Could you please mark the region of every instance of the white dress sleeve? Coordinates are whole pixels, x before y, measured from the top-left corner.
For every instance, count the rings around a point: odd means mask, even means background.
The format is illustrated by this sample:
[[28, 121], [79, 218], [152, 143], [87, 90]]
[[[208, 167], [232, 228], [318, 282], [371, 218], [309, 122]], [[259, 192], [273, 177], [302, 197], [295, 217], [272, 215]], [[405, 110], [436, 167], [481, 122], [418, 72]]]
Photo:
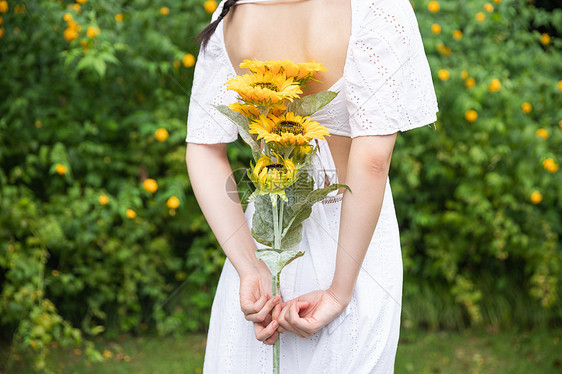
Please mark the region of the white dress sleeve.
[[[238, 133], [237, 127], [225, 116], [215, 109], [214, 105], [227, 105], [236, 102], [236, 92], [226, 90], [225, 84], [227, 80], [236, 76], [223, 46], [222, 21], [210, 39], [205, 50], [201, 49], [196, 63], [187, 119], [187, 133], [186, 142], [205, 144], [228, 143], [236, 140]], [[216, 19], [222, 8], [219, 6], [212, 18]]]
[[430, 124], [436, 121], [437, 103], [430, 70], [416, 19], [409, 0], [376, 1], [355, 1], [353, 31], [349, 47], [345, 74], [346, 86], [345, 92], [347, 108], [350, 116], [351, 137], [366, 135], [386, 135]]

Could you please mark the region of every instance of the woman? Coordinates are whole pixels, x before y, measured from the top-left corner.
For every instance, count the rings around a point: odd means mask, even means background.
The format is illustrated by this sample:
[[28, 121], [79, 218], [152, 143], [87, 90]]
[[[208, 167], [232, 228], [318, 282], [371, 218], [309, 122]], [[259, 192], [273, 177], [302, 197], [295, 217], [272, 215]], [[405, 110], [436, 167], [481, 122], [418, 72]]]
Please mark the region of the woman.
[[[281, 338], [281, 369], [283, 373], [392, 373], [398, 338], [401, 306], [402, 268], [398, 230], [388, 177], [391, 156], [397, 133], [436, 121], [437, 106], [429, 69], [415, 17], [408, 0], [268, 0], [246, 1], [227, 0], [221, 3], [213, 16], [213, 22], [202, 32], [203, 44], [196, 68], [189, 110], [186, 160], [192, 187], [204, 214], [227, 257], [213, 304], [204, 368], [204, 373], [271, 373], [271, 344]], [[237, 66], [245, 58], [263, 60], [319, 61], [327, 67], [328, 72], [316, 76], [319, 81], [310, 83], [303, 94], [309, 94], [328, 89], [339, 92], [337, 98], [313, 116], [332, 133], [326, 142], [321, 140], [315, 162], [317, 187], [336, 182], [348, 184], [353, 192], [335, 193], [314, 206], [312, 216], [305, 221], [301, 247], [307, 254], [288, 266], [281, 275], [282, 304], [279, 297], [271, 298], [271, 275], [266, 266], [255, 258], [256, 243], [250, 233], [253, 204], [243, 213], [237, 194], [228, 194], [236, 188], [226, 154], [226, 144], [237, 139], [237, 128], [211, 106], [236, 102], [235, 94], [225, 89], [224, 83], [234, 75], [248, 73]]]

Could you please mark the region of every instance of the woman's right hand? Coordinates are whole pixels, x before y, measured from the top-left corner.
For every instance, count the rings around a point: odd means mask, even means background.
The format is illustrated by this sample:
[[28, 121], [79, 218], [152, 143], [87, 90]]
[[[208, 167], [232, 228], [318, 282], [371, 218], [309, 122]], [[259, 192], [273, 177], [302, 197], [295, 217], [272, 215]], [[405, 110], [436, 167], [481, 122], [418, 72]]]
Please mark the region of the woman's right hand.
[[245, 316], [246, 320], [253, 322], [256, 339], [270, 345], [274, 343], [278, 337], [278, 321], [272, 319], [272, 313], [275, 307], [280, 308], [279, 305], [282, 300], [280, 296], [272, 297], [272, 277], [270, 272], [266, 265], [260, 260], [258, 265], [256, 265], [255, 271], [246, 272], [240, 276], [240, 303], [241, 309]]

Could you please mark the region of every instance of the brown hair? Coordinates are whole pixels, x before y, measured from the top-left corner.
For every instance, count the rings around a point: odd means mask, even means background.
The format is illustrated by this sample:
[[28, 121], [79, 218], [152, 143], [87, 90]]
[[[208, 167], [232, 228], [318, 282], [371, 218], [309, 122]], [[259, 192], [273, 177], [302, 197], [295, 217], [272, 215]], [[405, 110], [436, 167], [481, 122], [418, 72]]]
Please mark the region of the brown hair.
[[212, 22], [206, 27], [197, 35], [197, 39], [199, 40], [203, 49], [205, 48], [210, 38], [215, 31], [218, 25], [227, 14], [232, 6], [235, 5], [238, 0], [226, 0], [224, 3], [223, 8], [220, 14], [216, 20]]

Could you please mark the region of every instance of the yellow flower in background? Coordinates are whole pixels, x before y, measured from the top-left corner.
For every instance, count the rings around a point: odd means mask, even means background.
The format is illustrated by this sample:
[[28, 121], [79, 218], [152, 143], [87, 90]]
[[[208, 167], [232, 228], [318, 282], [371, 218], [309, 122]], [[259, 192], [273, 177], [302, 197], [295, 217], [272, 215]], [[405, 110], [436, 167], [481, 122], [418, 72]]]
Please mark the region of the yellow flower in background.
[[109, 350], [105, 349], [102, 354], [105, 359], [109, 359], [113, 357], [113, 353]]
[[144, 189], [152, 194], [156, 192], [158, 188], [158, 184], [157, 183], [154, 179], [148, 178], [144, 180], [143, 185]]
[[536, 136], [541, 138], [546, 139], [549, 137], [548, 131], [547, 130], [543, 128], [539, 128], [536, 132], [535, 134]]
[[262, 73], [239, 75], [226, 81], [227, 89], [232, 90], [238, 93], [243, 101], [248, 104], [263, 105], [272, 105], [277, 104], [285, 100], [291, 101], [303, 93], [298, 84], [296, 84], [293, 78], [286, 78], [285, 74], [276, 74], [269, 71]]
[[448, 56], [451, 54], [451, 49], [443, 44], [444, 43], [439, 43], [436, 45], [436, 49], [443, 55], [447, 57]]
[[549, 44], [551, 40], [550, 36], [546, 33], [542, 33], [541, 36], [541, 44], [546, 45], [548, 45]]
[[558, 171], [558, 165], [552, 158], [548, 158], [543, 161], [542, 165], [544, 169], [551, 173], [556, 173], [554, 172]]
[[489, 85], [489, 91], [492, 92], [496, 92], [500, 90], [501, 88], [501, 84], [500, 80], [496, 78], [497, 79], [493, 79]]
[[87, 30], [87, 36], [90, 38], [95, 38], [100, 33], [100, 29], [98, 27], [90, 26], [89, 26]]
[[449, 80], [450, 76], [450, 75], [449, 71], [445, 69], [442, 69], [438, 71], [438, 76], [440, 80], [445, 81]]
[[177, 69], [178, 68], [180, 68], [181, 64], [182, 63], [178, 60], [174, 60], [173, 62], [173, 66]]
[[185, 54], [182, 60], [183, 65], [188, 68], [189, 68], [195, 65], [195, 58], [192, 54], [188, 53], [186, 54]]
[[157, 141], [162, 142], [166, 141], [169, 135], [169, 133], [166, 129], [162, 128], [160, 128], [155, 131], [155, 136], [157, 140]]
[[14, 8], [14, 13], [17, 14], [23, 14], [25, 11], [25, 5], [15, 5]]
[[478, 117], [478, 113], [474, 110], [470, 109], [472, 110], [468, 110], [465, 114], [465, 118], [468, 122], [472, 123], [476, 121]]
[[428, 10], [432, 13], [437, 13], [440, 9], [440, 5], [438, 1], [430, 1], [428, 5]]
[[271, 115], [267, 117], [262, 115], [249, 126], [249, 132], [258, 135], [258, 139], [263, 139], [268, 143], [276, 143], [283, 146], [302, 145], [308, 144], [309, 141], [314, 138], [324, 140], [324, 136], [329, 136], [329, 131], [313, 119], [309, 117], [303, 117], [294, 115], [294, 113], [290, 112], [285, 115], [277, 116]]
[[4, 34], [4, 27], [0, 27], [0, 38], [2, 38]]
[[78, 14], [81, 10], [81, 6], [78, 4], [72, 4], [68, 6], [69, 8], [74, 9]]
[[66, 28], [63, 34], [65, 39], [69, 42], [70, 42], [76, 39], [79, 35], [77, 31], [74, 29], [68, 28]]
[[475, 86], [476, 83], [474, 78], [471, 77], [467, 79], [466, 78], [465, 85], [467, 88], [471, 88]]
[[557, 85], [559, 90], [562, 91], [562, 80], [558, 81]]
[[542, 194], [538, 191], [534, 191], [531, 195], [530, 198], [531, 202], [536, 205], [540, 203], [541, 202], [543, 198]]
[[69, 13], [65, 13], [63, 17], [63, 20], [67, 22], [69, 22], [73, 20], [73, 18], [71, 14]]
[[88, 1], [86, 0], [76, 0], [77, 3], [82, 4], [86, 3]]
[[165, 6], [160, 8], [160, 14], [165, 16], [169, 14], [169, 8]]
[[67, 170], [67, 167], [65, 165], [58, 163], [57, 163], [55, 168], [56, 172], [60, 175], [62, 175], [66, 174]]
[[463, 36], [463, 32], [460, 30], [455, 30], [452, 35], [455, 40], [461, 40]]
[[103, 194], [101, 194], [98, 199], [98, 202], [102, 205], [106, 205], [109, 201], [109, 199], [107, 195]]
[[9, 7], [8, 2], [4, 0], [0, 1], [0, 13], [6, 13], [8, 11]]
[[530, 103], [526, 102], [524, 102], [521, 106], [522, 110], [525, 114], [529, 114], [532, 110], [532, 105]]
[[492, 4], [488, 3], [485, 3], [483, 7], [486, 12], [490, 12], [489, 13], [494, 11], [494, 6]]
[[499, 4], [501, 1], [502, 0], [493, 0], [493, 2]]
[[136, 212], [132, 209], [127, 209], [126, 214], [127, 217], [131, 219], [135, 218], [137, 216]]
[[121, 14], [116, 14], [115, 16], [115, 20], [116, 22], [120, 22], [123, 21], [123, 15]]
[[482, 12], [478, 12], [475, 17], [478, 22], [482, 22], [486, 19], [486, 15]]
[[289, 159], [276, 155], [276, 161], [263, 154], [254, 166], [251, 164], [247, 174], [256, 187], [256, 191], [252, 195], [251, 199], [257, 195], [268, 194], [276, 195], [280, 196], [283, 200], [287, 201], [284, 189], [289, 187], [298, 179], [298, 171], [293, 162]]
[[467, 70], [463, 70], [461, 73], [461, 77], [464, 81], [465, 80], [468, 78], [468, 74]]
[[435, 23], [431, 25], [431, 31], [435, 34], [440, 34], [442, 30], [441, 26], [439, 24]]
[[178, 198], [176, 196], [172, 196], [167, 200], [167, 204], [168, 208], [172, 209], [176, 209], [180, 206], [180, 202]]
[[0, 25], [2, 25], [3, 21], [3, 19], [0, 15]]
[[217, 4], [215, 0], [206, 0], [204, 4], [204, 8], [206, 12], [211, 14], [216, 10], [217, 6]]

